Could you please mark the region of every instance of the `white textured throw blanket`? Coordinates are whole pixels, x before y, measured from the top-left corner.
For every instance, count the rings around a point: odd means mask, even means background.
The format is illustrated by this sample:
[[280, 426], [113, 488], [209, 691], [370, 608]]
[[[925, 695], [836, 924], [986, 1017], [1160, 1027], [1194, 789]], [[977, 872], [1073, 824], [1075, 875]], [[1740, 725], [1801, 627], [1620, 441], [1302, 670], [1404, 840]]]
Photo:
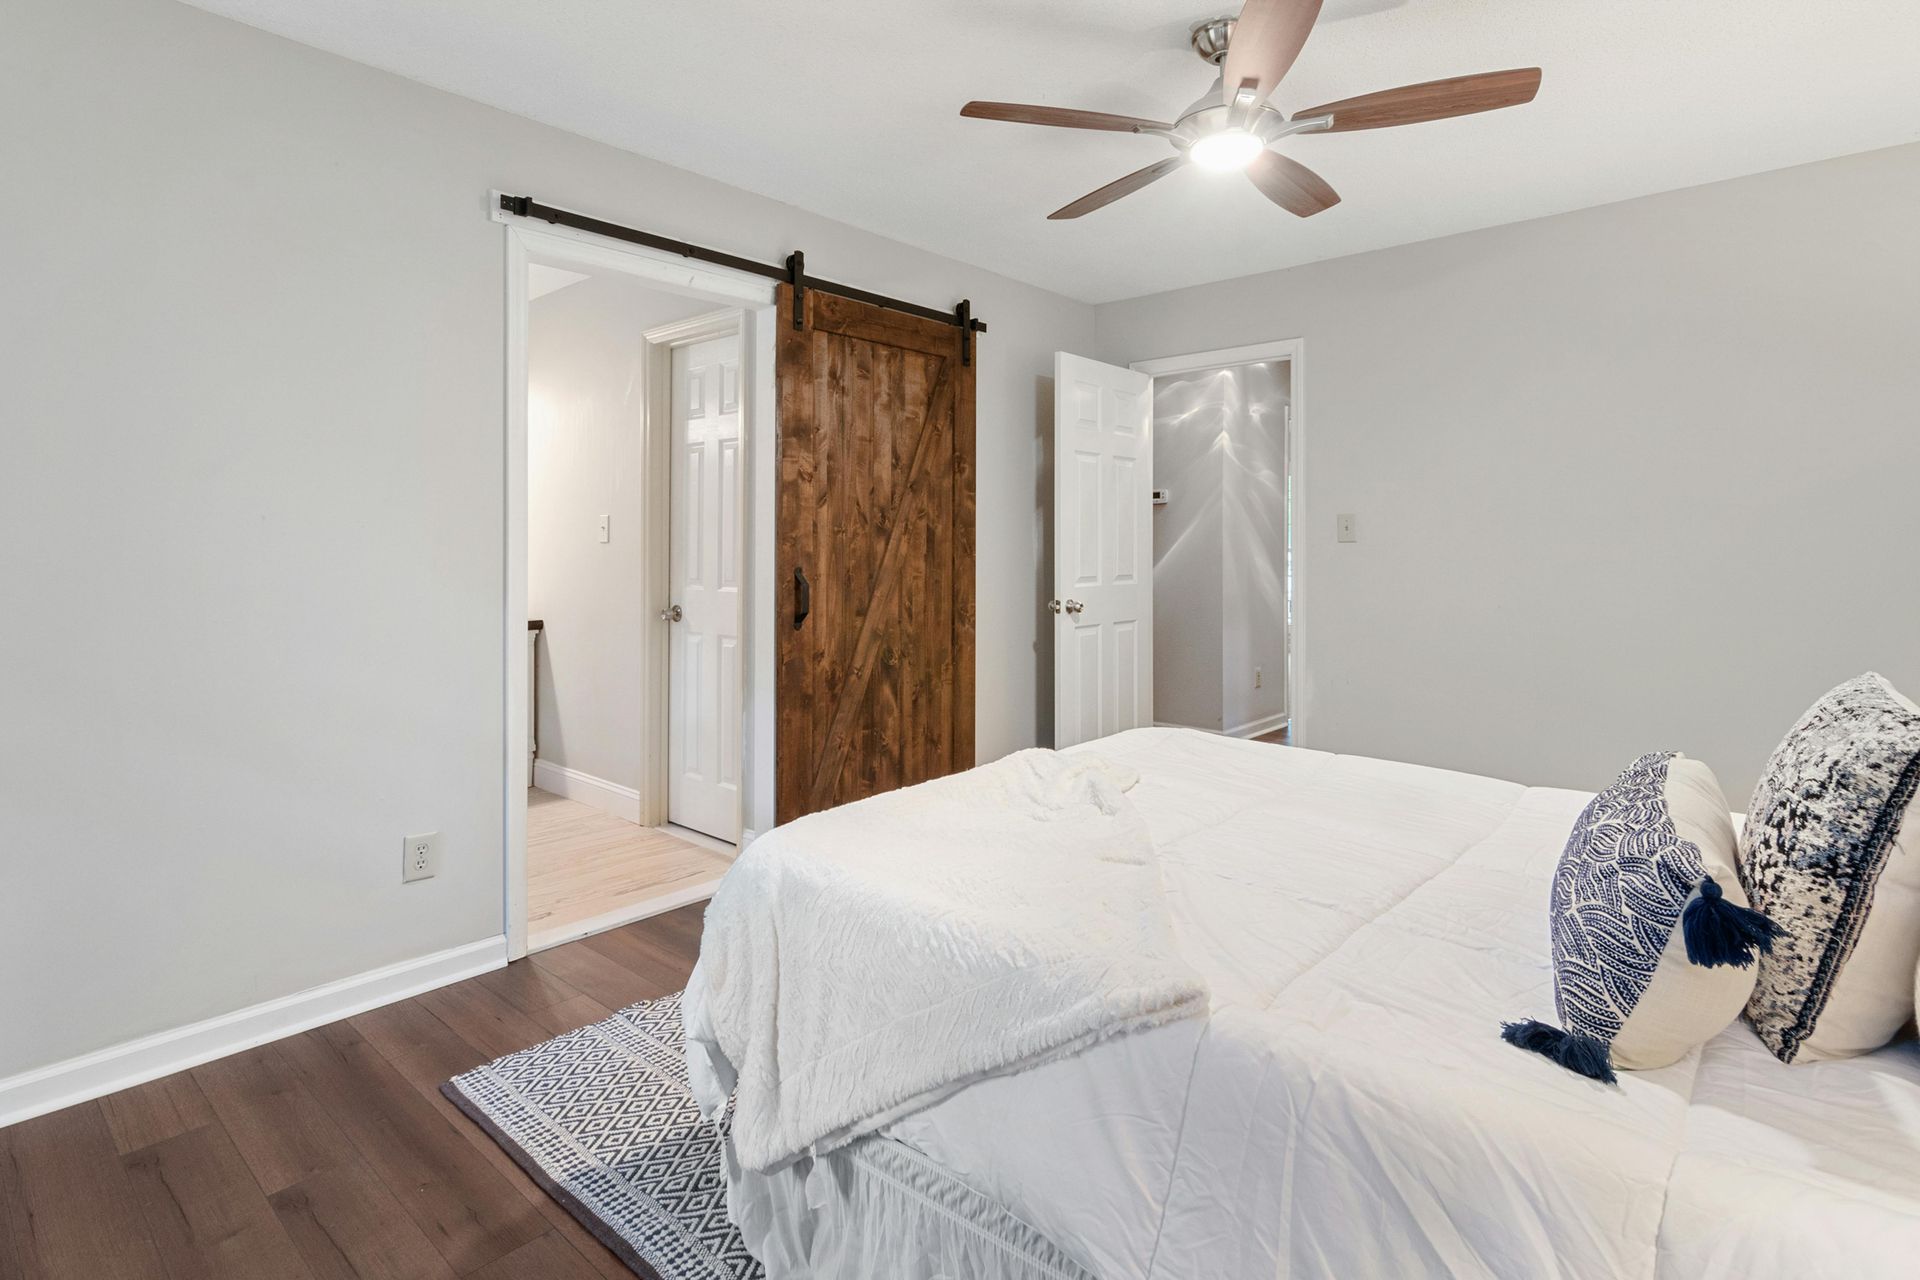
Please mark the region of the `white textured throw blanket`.
[[1154, 846], [1125, 792], [1138, 775], [1094, 757], [1030, 749], [974, 770], [800, 819], [757, 840], [733, 866], [707, 911], [701, 954], [684, 1002], [695, 1091], [711, 1114], [735, 1088], [734, 1149], [744, 1166], [764, 1170], [808, 1151], [829, 1149], [930, 1103], [979, 1078], [1061, 1057], [1109, 1036], [1205, 1012], [1208, 996], [1202, 980], [1177, 954]]

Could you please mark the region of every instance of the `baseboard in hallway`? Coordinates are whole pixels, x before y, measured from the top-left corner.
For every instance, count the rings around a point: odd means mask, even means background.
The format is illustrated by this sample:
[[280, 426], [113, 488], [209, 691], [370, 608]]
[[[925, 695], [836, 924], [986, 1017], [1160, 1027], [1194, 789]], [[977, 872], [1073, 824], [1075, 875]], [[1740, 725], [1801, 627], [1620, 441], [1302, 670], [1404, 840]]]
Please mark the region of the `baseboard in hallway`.
[[1290, 718], [1285, 712], [1233, 727], [1224, 731], [1227, 736], [1249, 740], [1271, 741], [1271, 734], [1286, 731], [1290, 726]]
[[1292, 724], [1290, 716], [1282, 715], [1229, 730], [1184, 725], [1163, 721], [1154, 721], [1155, 727], [1194, 728], [1200, 731], [1244, 740], [1291, 745]]
[[547, 793], [580, 803], [635, 824], [641, 821], [641, 804], [638, 790], [545, 760], [536, 759], [534, 766], [534, 787]]

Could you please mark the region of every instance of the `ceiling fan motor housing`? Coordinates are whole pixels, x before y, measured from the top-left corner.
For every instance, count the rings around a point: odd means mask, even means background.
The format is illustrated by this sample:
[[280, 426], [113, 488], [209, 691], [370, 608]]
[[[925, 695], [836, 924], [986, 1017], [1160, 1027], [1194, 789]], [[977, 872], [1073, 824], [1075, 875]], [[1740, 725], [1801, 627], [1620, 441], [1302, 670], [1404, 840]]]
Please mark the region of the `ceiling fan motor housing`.
[[1185, 150], [1201, 137], [1233, 129], [1251, 133], [1267, 145], [1293, 134], [1324, 129], [1331, 122], [1329, 117], [1315, 117], [1290, 121], [1283, 112], [1264, 101], [1250, 107], [1230, 106], [1223, 104], [1221, 82], [1217, 77], [1209, 89], [1183, 110], [1166, 136], [1178, 149]]
[[1235, 17], [1227, 16], [1205, 20], [1194, 25], [1190, 33], [1190, 42], [1197, 55], [1210, 64], [1218, 65], [1224, 60], [1236, 22]]

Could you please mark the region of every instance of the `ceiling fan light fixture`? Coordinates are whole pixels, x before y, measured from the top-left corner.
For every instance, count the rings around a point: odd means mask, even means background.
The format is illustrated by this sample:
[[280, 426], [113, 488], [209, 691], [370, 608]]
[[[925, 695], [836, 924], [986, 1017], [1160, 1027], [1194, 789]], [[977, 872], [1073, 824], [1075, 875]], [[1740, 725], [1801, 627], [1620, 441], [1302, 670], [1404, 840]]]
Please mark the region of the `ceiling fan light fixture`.
[[1195, 140], [1189, 150], [1189, 158], [1200, 167], [1215, 171], [1236, 171], [1246, 169], [1265, 148], [1263, 140], [1245, 129], [1230, 128], [1207, 134]]
[[1321, 13], [1323, 0], [1244, 0], [1238, 14], [1200, 21], [1189, 32], [1193, 50], [1218, 72], [1210, 88], [1169, 122], [1088, 110], [995, 101], [968, 101], [959, 112], [964, 117], [1073, 129], [1149, 135], [1163, 140], [1176, 154], [1116, 179], [1049, 214], [1049, 220], [1075, 219], [1106, 206], [1190, 165], [1216, 171], [1245, 173], [1255, 188], [1275, 205], [1302, 219], [1322, 213], [1340, 203], [1339, 194], [1312, 170], [1272, 146], [1296, 134], [1366, 130], [1450, 119], [1532, 102], [1540, 87], [1541, 70], [1535, 67], [1451, 77], [1333, 101], [1288, 117], [1269, 100], [1295, 63]]

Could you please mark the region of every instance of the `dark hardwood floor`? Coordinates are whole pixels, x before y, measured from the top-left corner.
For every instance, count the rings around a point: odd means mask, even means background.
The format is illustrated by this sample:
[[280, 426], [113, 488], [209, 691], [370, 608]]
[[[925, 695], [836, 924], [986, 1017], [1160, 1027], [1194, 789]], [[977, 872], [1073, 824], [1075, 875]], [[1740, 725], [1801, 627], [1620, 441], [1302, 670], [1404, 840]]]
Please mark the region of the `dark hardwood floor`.
[[704, 903], [537, 954], [507, 968], [0, 1131], [0, 1278], [10, 1280], [118, 1280], [129, 1278], [248, 1280], [449, 1280], [572, 1280], [597, 1276], [631, 1280], [631, 1274], [437, 1092], [442, 1081], [487, 1060], [606, 1016], [616, 1007], [681, 989], [697, 953]]

